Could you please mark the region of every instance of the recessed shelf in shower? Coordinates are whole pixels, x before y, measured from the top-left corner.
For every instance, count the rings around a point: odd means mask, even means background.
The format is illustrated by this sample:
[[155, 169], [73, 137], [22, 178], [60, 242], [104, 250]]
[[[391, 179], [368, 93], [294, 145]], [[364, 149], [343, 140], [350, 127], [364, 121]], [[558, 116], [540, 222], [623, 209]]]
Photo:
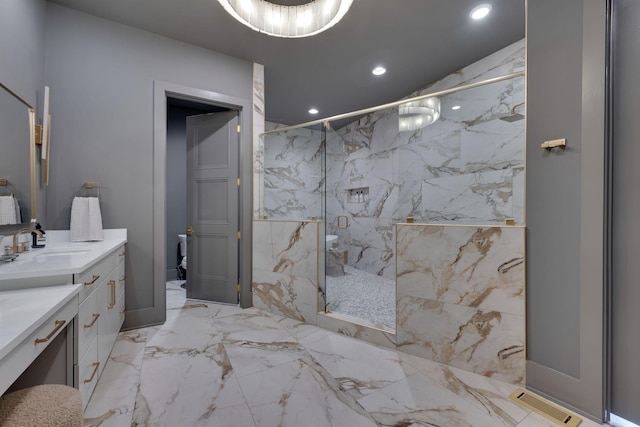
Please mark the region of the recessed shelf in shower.
[[347, 189], [347, 202], [352, 203], [363, 203], [368, 201], [369, 193], [369, 187], [362, 187], [358, 188]]

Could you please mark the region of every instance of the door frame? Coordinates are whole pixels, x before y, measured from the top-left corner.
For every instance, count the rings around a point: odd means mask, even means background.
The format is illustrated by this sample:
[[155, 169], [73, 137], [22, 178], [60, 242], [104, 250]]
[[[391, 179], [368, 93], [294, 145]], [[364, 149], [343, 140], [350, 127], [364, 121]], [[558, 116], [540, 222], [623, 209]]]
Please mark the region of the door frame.
[[246, 308], [252, 305], [251, 293], [252, 243], [252, 181], [251, 177], [252, 165], [252, 128], [251, 123], [252, 115], [251, 100], [215, 92], [157, 80], [154, 80], [153, 85], [153, 216], [153, 235], [150, 240], [153, 247], [153, 307], [127, 312], [128, 319], [135, 324], [152, 324], [166, 320], [166, 166], [167, 98], [178, 98], [206, 104], [216, 105], [238, 111], [240, 127], [239, 172], [241, 183], [239, 206], [239, 225], [241, 236], [239, 243], [239, 262], [240, 306]]

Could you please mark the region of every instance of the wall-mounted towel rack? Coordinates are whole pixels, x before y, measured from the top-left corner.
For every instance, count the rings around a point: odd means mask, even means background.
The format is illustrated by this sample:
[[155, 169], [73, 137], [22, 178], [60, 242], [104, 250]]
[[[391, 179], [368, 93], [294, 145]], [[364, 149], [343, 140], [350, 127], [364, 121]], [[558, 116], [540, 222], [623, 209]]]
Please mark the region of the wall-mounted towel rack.
[[83, 186], [83, 191], [76, 193], [76, 197], [95, 197], [100, 198], [100, 183], [93, 181], [86, 181]]
[[6, 188], [8, 185], [8, 180], [5, 178], [0, 178], [0, 196], [4, 196], [11, 195], [11, 192]]

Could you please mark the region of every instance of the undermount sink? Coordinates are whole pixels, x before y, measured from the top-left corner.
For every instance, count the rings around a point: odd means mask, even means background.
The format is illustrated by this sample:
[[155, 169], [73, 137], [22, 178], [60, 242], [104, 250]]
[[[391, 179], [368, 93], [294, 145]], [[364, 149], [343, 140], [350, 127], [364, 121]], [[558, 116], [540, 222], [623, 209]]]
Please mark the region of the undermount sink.
[[48, 257], [59, 256], [64, 256], [81, 255], [90, 252], [90, 249], [82, 248], [53, 248], [49, 249], [45, 249], [37, 253], [36, 256], [44, 256]]

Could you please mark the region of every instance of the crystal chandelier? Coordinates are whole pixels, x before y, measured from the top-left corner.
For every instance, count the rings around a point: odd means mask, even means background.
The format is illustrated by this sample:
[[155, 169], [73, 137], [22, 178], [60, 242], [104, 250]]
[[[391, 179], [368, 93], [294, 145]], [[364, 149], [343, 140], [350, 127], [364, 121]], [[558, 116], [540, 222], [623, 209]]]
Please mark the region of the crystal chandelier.
[[441, 110], [440, 101], [437, 97], [432, 97], [428, 98], [409, 102], [399, 105], [399, 131], [413, 131], [430, 125], [439, 119]]
[[311, 36], [327, 30], [341, 20], [350, 8], [353, 0], [314, 0], [307, 3], [295, 6], [278, 5], [264, 0], [218, 0], [227, 12], [240, 22], [256, 31], [277, 37], [296, 38]]

